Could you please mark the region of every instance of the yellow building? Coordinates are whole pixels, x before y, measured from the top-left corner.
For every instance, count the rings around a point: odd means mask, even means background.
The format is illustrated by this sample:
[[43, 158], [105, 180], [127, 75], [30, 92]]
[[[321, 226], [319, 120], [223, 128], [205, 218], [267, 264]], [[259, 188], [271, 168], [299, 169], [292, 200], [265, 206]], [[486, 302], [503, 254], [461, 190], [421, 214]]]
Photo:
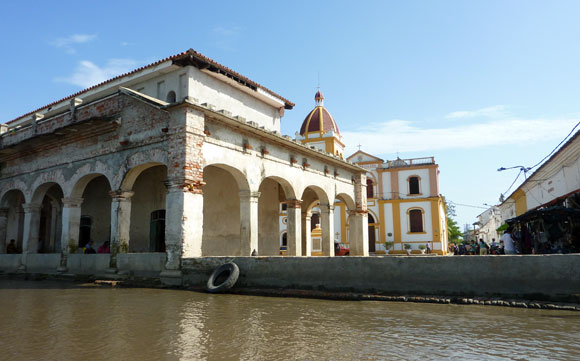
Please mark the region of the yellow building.
[[[346, 159], [367, 170], [367, 192], [369, 253], [385, 254], [387, 250], [386, 242], [391, 242], [389, 253], [406, 253], [407, 248], [413, 253], [421, 253], [421, 248], [430, 248], [434, 253], [446, 254], [448, 246], [446, 217], [443, 197], [439, 193], [439, 169], [433, 157], [406, 159], [384, 160], [359, 150]], [[320, 149], [339, 157], [344, 157], [344, 143], [336, 122], [330, 113], [324, 106], [324, 96], [319, 89], [315, 95], [316, 106], [305, 118], [300, 130], [296, 135], [303, 144]], [[348, 216], [345, 204], [336, 199], [334, 213], [334, 238], [336, 243], [341, 243], [348, 247]], [[285, 226], [284, 221], [285, 213], [283, 209], [281, 215], [280, 240], [284, 249]], [[312, 238], [319, 236], [315, 220], [311, 224]], [[317, 211], [314, 207], [312, 217], [318, 219]], [[312, 254], [318, 254], [314, 248]]]

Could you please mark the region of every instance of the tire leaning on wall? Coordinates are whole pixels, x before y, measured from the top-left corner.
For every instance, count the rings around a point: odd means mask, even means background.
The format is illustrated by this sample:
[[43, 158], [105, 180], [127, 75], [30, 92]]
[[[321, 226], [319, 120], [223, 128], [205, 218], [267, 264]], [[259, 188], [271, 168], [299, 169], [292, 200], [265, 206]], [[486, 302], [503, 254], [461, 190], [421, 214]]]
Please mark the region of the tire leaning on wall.
[[[239, 275], [239, 270], [238, 266], [234, 263], [230, 262], [222, 265], [214, 270], [207, 282], [207, 291], [210, 293], [218, 293], [223, 292], [229, 289], [234, 286], [238, 279]], [[227, 278], [222, 282], [218, 284], [215, 283], [219, 276], [227, 272], [228, 274]]]

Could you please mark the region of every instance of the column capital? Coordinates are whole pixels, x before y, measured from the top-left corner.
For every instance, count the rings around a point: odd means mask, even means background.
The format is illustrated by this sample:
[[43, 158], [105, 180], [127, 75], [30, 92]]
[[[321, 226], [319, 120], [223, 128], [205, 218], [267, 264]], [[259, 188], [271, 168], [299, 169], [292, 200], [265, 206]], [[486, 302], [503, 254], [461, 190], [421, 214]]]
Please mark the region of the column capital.
[[253, 199], [257, 201], [261, 194], [261, 192], [251, 191], [247, 190], [243, 190], [238, 192], [240, 199], [245, 198]]
[[325, 212], [326, 213], [330, 212], [334, 210], [335, 206], [331, 204], [327, 205], [323, 204], [319, 204], [319, 209], [320, 207], [321, 212]]
[[286, 203], [288, 208], [300, 209], [303, 202], [302, 200], [294, 199], [289, 199], [284, 203]]
[[115, 190], [115, 191], [108, 192], [113, 201], [123, 201], [130, 200], [130, 199], [134, 194], [134, 192], [130, 191]]
[[66, 197], [61, 199], [64, 207], [71, 208], [76, 208], [80, 207], [84, 199], [82, 198]]
[[349, 210], [348, 212], [349, 216], [354, 216], [358, 215], [363, 216], [367, 216], [368, 212], [368, 210]]
[[41, 204], [31, 203], [25, 203], [21, 205], [25, 213], [40, 212], [42, 206]]

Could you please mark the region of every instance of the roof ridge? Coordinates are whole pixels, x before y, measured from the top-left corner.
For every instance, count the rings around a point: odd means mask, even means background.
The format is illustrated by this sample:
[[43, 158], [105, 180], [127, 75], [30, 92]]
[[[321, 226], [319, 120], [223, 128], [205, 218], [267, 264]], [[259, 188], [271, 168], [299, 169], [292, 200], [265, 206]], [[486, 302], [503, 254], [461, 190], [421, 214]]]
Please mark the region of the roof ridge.
[[287, 109], [291, 109], [296, 104], [265, 87], [253, 81], [237, 72], [190, 48], [186, 51], [170, 56], [119, 75], [96, 84], [53, 102], [17, 117], [5, 123], [5, 124], [9, 124], [27, 116], [35, 113], [67, 100], [72, 99], [80, 95], [114, 81], [153, 67], [158, 65], [167, 61], [174, 61], [179, 60], [188, 55], [200, 57], [207, 62], [241, 79], [245, 82], [263, 90], [273, 96], [278, 98], [284, 102]]

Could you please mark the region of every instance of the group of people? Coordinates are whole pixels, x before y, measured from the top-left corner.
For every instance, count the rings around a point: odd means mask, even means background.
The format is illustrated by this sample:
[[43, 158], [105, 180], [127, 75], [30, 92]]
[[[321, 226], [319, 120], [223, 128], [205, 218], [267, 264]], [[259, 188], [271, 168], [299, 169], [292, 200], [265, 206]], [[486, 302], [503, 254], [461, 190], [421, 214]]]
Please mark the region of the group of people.
[[101, 254], [110, 253], [110, 242], [108, 241], [104, 242], [101, 246], [100, 245], [96, 251], [93, 247], [94, 242], [90, 239], [85, 246], [79, 249], [85, 254]]
[[456, 255], [486, 255], [490, 254], [495, 255], [512, 254], [516, 254], [515, 243], [512, 237], [512, 230], [508, 228], [501, 237], [499, 242], [496, 242], [495, 238], [492, 239], [491, 243], [486, 243], [483, 239], [479, 239], [479, 241], [465, 241], [460, 244], [455, 244], [450, 246], [450, 251]]

